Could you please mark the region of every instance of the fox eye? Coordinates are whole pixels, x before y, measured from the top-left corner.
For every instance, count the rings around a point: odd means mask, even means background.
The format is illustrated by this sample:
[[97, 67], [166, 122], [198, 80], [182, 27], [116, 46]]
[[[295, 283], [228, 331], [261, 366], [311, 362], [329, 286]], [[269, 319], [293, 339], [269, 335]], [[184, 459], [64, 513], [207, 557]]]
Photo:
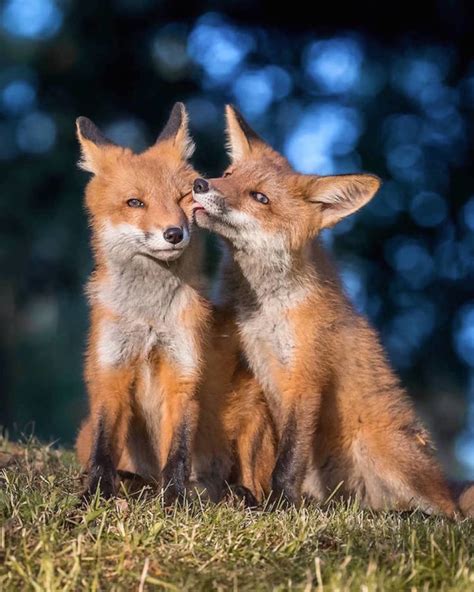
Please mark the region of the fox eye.
[[142, 201], [136, 198], [131, 198], [133, 199], [130, 199], [126, 202], [129, 207], [136, 208], [142, 208], [146, 205]]
[[232, 175], [232, 171], [226, 171], [223, 175], [223, 177], [228, 177]]
[[265, 205], [269, 203], [269, 198], [264, 194], [260, 192], [255, 192], [253, 191], [249, 193], [251, 197], [260, 203]]

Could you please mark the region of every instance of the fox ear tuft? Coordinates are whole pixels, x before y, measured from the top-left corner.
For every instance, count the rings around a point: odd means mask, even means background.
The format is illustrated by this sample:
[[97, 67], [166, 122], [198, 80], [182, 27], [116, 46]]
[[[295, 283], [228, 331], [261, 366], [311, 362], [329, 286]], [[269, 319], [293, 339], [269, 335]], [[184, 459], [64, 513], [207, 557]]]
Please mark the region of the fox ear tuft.
[[310, 192], [309, 201], [320, 206], [321, 218], [321, 228], [332, 227], [341, 219], [355, 212], [371, 200], [381, 185], [381, 181], [377, 176], [368, 174], [349, 174], [331, 176], [313, 177], [310, 184]]
[[100, 163], [104, 147], [117, 146], [113, 142], [106, 137], [102, 132], [91, 120], [86, 117], [80, 116], [76, 121], [77, 136], [81, 146], [81, 158], [77, 166], [84, 170], [96, 174], [100, 167]]
[[226, 105], [227, 135], [227, 148], [230, 156], [233, 162], [240, 160], [250, 153], [254, 142], [264, 143], [260, 137], [249, 125], [237, 109], [231, 105]]
[[194, 152], [195, 145], [189, 133], [189, 120], [185, 105], [181, 102], [177, 102], [173, 107], [168, 120], [157, 140], [157, 144], [163, 142], [170, 141], [179, 151], [182, 158], [186, 160], [190, 158]]

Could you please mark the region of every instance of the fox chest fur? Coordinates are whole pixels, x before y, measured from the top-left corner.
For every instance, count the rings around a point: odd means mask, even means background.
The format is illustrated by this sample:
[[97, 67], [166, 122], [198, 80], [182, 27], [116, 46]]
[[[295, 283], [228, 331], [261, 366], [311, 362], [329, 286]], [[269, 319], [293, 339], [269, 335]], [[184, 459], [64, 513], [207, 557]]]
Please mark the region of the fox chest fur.
[[89, 287], [92, 303], [96, 302], [113, 313], [110, 317], [105, 317], [100, 323], [96, 354], [100, 365], [115, 367], [140, 360], [145, 361], [153, 354], [162, 353], [172, 362], [183, 375], [189, 375], [197, 371], [199, 362], [197, 348], [196, 327], [183, 322], [183, 314], [186, 309], [199, 306], [199, 297], [196, 291], [179, 277], [173, 268], [147, 259], [131, 264], [126, 268], [110, 268], [105, 276], [93, 279]]
[[248, 361], [259, 380], [267, 388], [274, 391], [274, 386], [268, 368], [270, 362], [279, 366], [291, 366], [295, 345], [294, 332], [290, 322], [287, 318], [281, 318], [276, 312], [280, 306], [279, 301], [248, 307], [238, 306], [238, 324]]
[[248, 362], [260, 383], [274, 397], [278, 397], [279, 388], [276, 378], [276, 373], [280, 374], [281, 370], [291, 372], [297, 354], [298, 346], [297, 334], [292, 317], [292, 313], [301, 302], [305, 294], [304, 289], [289, 289], [290, 285], [275, 274], [267, 273], [263, 270], [259, 273], [259, 268], [255, 265], [250, 276], [247, 268], [246, 279], [240, 278], [237, 296], [237, 319], [241, 337]]

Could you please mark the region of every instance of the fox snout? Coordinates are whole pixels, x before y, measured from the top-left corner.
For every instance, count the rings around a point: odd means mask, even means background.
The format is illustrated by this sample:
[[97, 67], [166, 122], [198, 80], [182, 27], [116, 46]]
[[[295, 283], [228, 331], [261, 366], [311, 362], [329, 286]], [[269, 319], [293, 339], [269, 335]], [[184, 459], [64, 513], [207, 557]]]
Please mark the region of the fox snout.
[[167, 261], [171, 261], [177, 259], [190, 242], [190, 233], [186, 224], [181, 225], [172, 225], [160, 228], [156, 228], [151, 231], [144, 232], [144, 237], [143, 246], [145, 251], [155, 258]]
[[164, 230], [163, 235], [164, 239], [168, 242], [174, 245], [181, 243], [184, 237], [184, 231], [182, 227], [170, 226]]
[[193, 184], [193, 189], [194, 193], [200, 194], [201, 193], [207, 193], [209, 190], [209, 182], [202, 178], [196, 178]]
[[214, 187], [211, 181], [206, 180], [202, 178], [196, 178], [193, 184], [193, 197], [195, 201], [194, 213], [205, 212], [208, 214], [219, 217], [226, 214], [228, 209], [224, 197], [219, 190]]
[[181, 249], [185, 247], [189, 241], [190, 237], [189, 231], [186, 225], [172, 225], [162, 228], [156, 228], [145, 233], [145, 239], [147, 246], [151, 249], [162, 250], [177, 249]]
[[[244, 212], [234, 205], [233, 201], [227, 193], [226, 180], [220, 178], [207, 180], [202, 178], [196, 178], [193, 184], [193, 194], [194, 204], [193, 209], [197, 225], [201, 227], [209, 229], [229, 238], [239, 233], [242, 229], [255, 227], [255, 221]], [[224, 183], [224, 187], [220, 186]]]

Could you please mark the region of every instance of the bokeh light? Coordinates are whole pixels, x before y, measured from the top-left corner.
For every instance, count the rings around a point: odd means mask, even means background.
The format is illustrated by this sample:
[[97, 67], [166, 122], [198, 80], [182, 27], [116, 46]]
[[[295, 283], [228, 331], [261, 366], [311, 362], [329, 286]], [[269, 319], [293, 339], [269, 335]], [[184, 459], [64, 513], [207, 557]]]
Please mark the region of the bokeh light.
[[134, 151], [139, 152], [146, 148], [146, 127], [144, 123], [132, 117], [118, 119], [104, 128], [105, 135], [116, 143], [133, 149]]
[[189, 37], [188, 44], [188, 52], [191, 59], [202, 67], [205, 73], [207, 82], [213, 84], [224, 84], [229, 81], [254, 45], [254, 40], [250, 34], [228, 24], [218, 15], [211, 13], [204, 16], [197, 22]]
[[7, 84], [2, 91], [2, 103], [4, 111], [12, 115], [17, 115], [30, 110], [34, 107], [36, 100], [36, 90], [32, 84], [25, 80], [17, 79]]
[[346, 93], [354, 88], [359, 79], [363, 55], [358, 43], [354, 40], [349, 38], [335, 38], [326, 40], [312, 42], [305, 51], [304, 62], [304, 68], [309, 80], [313, 82], [320, 91], [330, 94]]
[[329, 174], [339, 172], [336, 163], [336, 157], [349, 154], [354, 150], [363, 128], [362, 117], [355, 109], [343, 106], [336, 103], [320, 103], [312, 105], [305, 109], [295, 128], [290, 134], [285, 144], [284, 151], [290, 162], [299, 172], [308, 173]]
[[411, 288], [416, 289], [420, 289], [425, 288], [432, 279], [434, 274], [434, 267], [433, 260], [427, 248], [421, 241], [405, 236], [396, 236], [385, 242], [384, 250], [386, 259]]
[[36, 40], [48, 39], [57, 33], [61, 26], [63, 18], [62, 13], [60, 9], [54, 0], [7, 0], [1, 10], [0, 17], [1, 26], [11, 35], [17, 37]]
[[16, 136], [18, 145], [25, 153], [40, 154], [47, 152], [53, 147], [56, 137], [56, 125], [52, 117], [46, 113], [37, 111], [29, 114], [22, 118], [18, 124]]
[[464, 306], [458, 313], [455, 325], [454, 340], [456, 350], [461, 359], [467, 364], [472, 367], [474, 367], [474, 302]]
[[436, 226], [443, 222], [447, 215], [447, 208], [446, 201], [438, 194], [431, 192], [421, 192], [413, 198], [410, 204], [410, 213], [415, 222], [422, 227], [429, 227]]

